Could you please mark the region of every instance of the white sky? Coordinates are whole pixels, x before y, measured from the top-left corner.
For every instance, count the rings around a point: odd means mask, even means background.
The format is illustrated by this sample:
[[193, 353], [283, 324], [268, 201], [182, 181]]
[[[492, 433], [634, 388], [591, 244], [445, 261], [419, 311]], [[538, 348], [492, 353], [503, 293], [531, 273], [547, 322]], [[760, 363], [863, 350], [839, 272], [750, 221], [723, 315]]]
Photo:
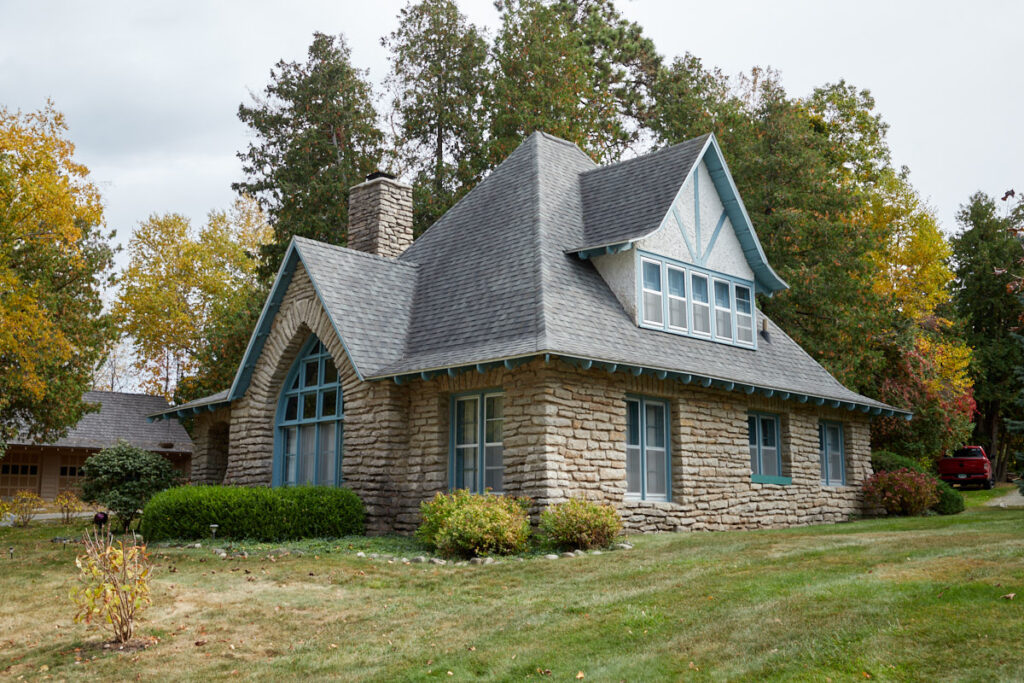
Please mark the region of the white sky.
[[[209, 209], [228, 208], [233, 198], [229, 185], [241, 175], [236, 153], [247, 145], [247, 131], [236, 117], [238, 105], [267, 84], [270, 68], [278, 59], [303, 60], [314, 30], [347, 35], [356, 66], [370, 70], [371, 79], [379, 84], [387, 70], [386, 52], [378, 40], [396, 27], [396, 15], [406, 0], [275, 2], [69, 2], [0, 0], [0, 106], [35, 111], [49, 98], [66, 114], [79, 160], [88, 166], [105, 196], [107, 221], [124, 243], [135, 225], [152, 213], [179, 211], [200, 225]], [[762, 1], [677, 2], [669, 0], [619, 0], [620, 10], [641, 24], [667, 59], [689, 51], [731, 75], [757, 65], [777, 68], [790, 95], [807, 95], [815, 86], [842, 79], [873, 92], [879, 110], [891, 125], [889, 137], [896, 163], [910, 166], [915, 185], [936, 209], [944, 229], [953, 231], [956, 208], [978, 189], [998, 195], [1011, 186], [1024, 190], [1024, 128], [1021, 124], [1024, 2]], [[494, 31], [498, 17], [490, 0], [459, 0], [469, 19]]]

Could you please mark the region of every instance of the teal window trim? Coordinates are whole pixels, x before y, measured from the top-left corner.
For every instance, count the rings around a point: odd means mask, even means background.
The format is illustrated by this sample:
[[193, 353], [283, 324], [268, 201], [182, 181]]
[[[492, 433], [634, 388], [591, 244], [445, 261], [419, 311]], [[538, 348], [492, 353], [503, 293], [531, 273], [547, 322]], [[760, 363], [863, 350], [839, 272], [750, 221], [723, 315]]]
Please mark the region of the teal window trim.
[[[296, 437], [295, 451], [300, 457], [303, 450], [303, 427], [313, 426], [313, 476], [311, 484], [327, 486], [340, 486], [342, 482], [344, 403], [340, 375], [330, 353], [315, 335], [310, 335], [302, 347], [287, 375], [279, 395], [274, 424], [274, 444], [272, 466], [272, 486], [290, 485], [287, 473], [287, 433], [293, 429]], [[323, 425], [334, 423], [334, 475], [331, 481], [320, 481], [321, 459], [324, 444], [321, 440], [324, 431]], [[325, 395], [335, 395], [335, 415], [325, 415]], [[307, 365], [316, 362], [316, 383], [308, 382], [304, 372]], [[307, 397], [314, 397], [314, 416], [303, 415]], [[329, 360], [334, 369], [335, 381], [324, 381]], [[293, 417], [289, 416], [289, 401], [295, 399], [295, 413]], [[301, 464], [297, 459], [296, 465], [297, 471]]]
[[[636, 250], [635, 260], [636, 282], [637, 319], [640, 327], [756, 350], [757, 346], [757, 336], [754, 323], [757, 309], [754, 282], [644, 251]], [[685, 326], [674, 326], [670, 324], [670, 304], [668, 274], [670, 268], [684, 272], [686, 321]], [[696, 332], [693, 325], [695, 300], [692, 279], [694, 275], [706, 278], [708, 294], [709, 333]], [[660, 269], [660, 291], [656, 293], [659, 298], [661, 308], [660, 323], [656, 322], [645, 304], [645, 293], [652, 296], [656, 291], [645, 287], [643, 270], [645, 263], [657, 264]], [[727, 283], [729, 287], [729, 301], [728, 312], [731, 330], [728, 336], [720, 336], [717, 323], [718, 301], [715, 289], [715, 281]], [[739, 322], [741, 317], [746, 321], [748, 314], [738, 311], [737, 288], [746, 289], [750, 306], [749, 323], [751, 341], [747, 342], [739, 339]]]
[[[754, 418], [754, 439], [756, 447], [756, 455], [753, 459], [751, 479], [753, 483], [788, 485], [792, 483], [792, 478], [782, 475], [782, 447], [781, 422], [779, 414], [751, 411], [747, 413], [748, 419], [748, 443], [750, 439], [750, 418]], [[763, 420], [770, 420], [774, 423], [775, 445], [775, 470], [780, 474], [774, 475], [766, 474], [762, 471], [765, 457], [764, 450]]]
[[[844, 426], [841, 422], [824, 420], [819, 423], [819, 447], [822, 482], [822, 486], [846, 486], [846, 467]], [[831, 458], [832, 453], [828, 440], [828, 428], [834, 428], [838, 430], [840, 460], [839, 465], [840, 472], [839, 477], [835, 478], [835, 473], [831, 471], [832, 467]]]
[[767, 475], [753, 474], [750, 479], [754, 483], [764, 484], [787, 485], [792, 485], [792, 478], [783, 476], [771, 476]]
[[[656, 502], [668, 502], [672, 500], [671, 439], [671, 408], [668, 400], [631, 394], [626, 394], [627, 414], [626, 442], [628, 467], [629, 431], [629, 403], [637, 404], [639, 443], [634, 445], [639, 448], [640, 458], [641, 489], [639, 493], [629, 491], [627, 485], [626, 500], [640, 500]], [[665, 445], [664, 464], [666, 490], [664, 495], [648, 495], [648, 456], [646, 410], [647, 404], [656, 404], [662, 406], [664, 413], [664, 426], [665, 432], [663, 436]]]
[[[465, 488], [473, 492], [481, 492], [485, 491], [486, 471], [486, 430], [488, 416], [486, 412], [487, 398], [498, 396], [504, 398], [504, 391], [500, 387], [456, 393], [451, 395], [450, 403], [448, 476], [448, 490], [453, 491], [460, 488]], [[457, 465], [458, 450], [457, 437], [457, 406], [460, 401], [477, 398], [476, 418], [477, 424], [476, 442], [474, 446], [474, 481], [467, 486], [465, 481], [460, 481], [461, 472]], [[504, 493], [503, 489], [493, 493]], [[502, 476], [505, 471], [502, 465]]]

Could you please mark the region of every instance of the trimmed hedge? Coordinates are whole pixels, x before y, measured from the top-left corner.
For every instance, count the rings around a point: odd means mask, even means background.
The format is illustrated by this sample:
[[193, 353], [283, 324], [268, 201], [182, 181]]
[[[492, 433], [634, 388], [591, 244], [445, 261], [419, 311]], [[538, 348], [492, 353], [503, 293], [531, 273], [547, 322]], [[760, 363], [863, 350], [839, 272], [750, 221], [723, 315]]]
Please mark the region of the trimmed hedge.
[[932, 506], [932, 510], [941, 515], [948, 515], [957, 514], [964, 511], [965, 507], [965, 502], [962, 494], [944, 481], [938, 480], [938, 484], [939, 502]]
[[149, 542], [171, 539], [203, 539], [211, 536], [210, 524], [218, 524], [216, 538], [245, 539], [264, 541], [279, 541], [304, 538], [333, 538], [365, 532], [365, 508], [358, 496], [349, 489], [326, 487], [255, 488], [220, 486], [185, 486], [166, 490], [154, 496], [144, 509], [140, 530], [144, 538]]
[[463, 488], [448, 494], [437, 493], [432, 500], [422, 502], [420, 506], [423, 522], [416, 532], [417, 539], [440, 554], [449, 557], [471, 557], [514, 554], [525, 551], [530, 533], [530, 526], [526, 500], [509, 496], [486, 494], [472, 494]]
[[609, 546], [615, 537], [622, 529], [622, 521], [616, 509], [610, 505], [602, 505], [591, 501], [576, 499], [569, 500], [545, 509], [540, 516], [539, 530], [546, 540], [556, 547], [566, 550], [601, 548]]

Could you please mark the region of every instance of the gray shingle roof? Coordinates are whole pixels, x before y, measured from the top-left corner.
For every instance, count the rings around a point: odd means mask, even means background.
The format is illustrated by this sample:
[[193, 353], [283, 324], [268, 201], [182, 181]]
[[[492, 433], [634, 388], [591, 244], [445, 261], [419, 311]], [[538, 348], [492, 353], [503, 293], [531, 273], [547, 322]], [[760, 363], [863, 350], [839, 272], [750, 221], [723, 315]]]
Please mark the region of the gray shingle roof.
[[769, 341], [761, 337], [756, 351], [637, 327], [590, 261], [569, 252], [582, 245], [628, 239], [657, 228], [707, 138], [701, 138], [637, 159], [600, 169], [572, 143], [536, 132], [397, 259], [387, 259], [297, 238], [295, 244], [361, 375], [373, 379], [546, 353], [714, 378], [718, 380], [882, 408], [890, 407], [846, 389], [774, 324], [769, 323]]
[[669, 210], [687, 175], [696, 162], [709, 137], [703, 136], [633, 159], [584, 172], [580, 175], [584, 223], [583, 238], [578, 245], [569, 245], [575, 249], [584, 249], [636, 240], [656, 230]]
[[375, 374], [388, 365], [397, 362], [403, 355], [416, 289], [418, 265], [297, 237], [294, 245], [351, 357], [353, 363], [365, 377]]
[[[100, 412], [86, 414], [68, 433], [65, 437], [50, 445], [58, 447], [100, 449], [114, 445], [120, 440], [150, 451], [163, 452], [191, 453], [193, 448], [191, 439], [186, 431], [177, 421], [159, 422], [148, 422], [147, 417], [168, 408], [168, 402], [161, 396], [115, 392], [89, 391], [83, 397], [84, 402], [101, 405]], [[10, 443], [30, 445], [35, 443], [20, 436]]]

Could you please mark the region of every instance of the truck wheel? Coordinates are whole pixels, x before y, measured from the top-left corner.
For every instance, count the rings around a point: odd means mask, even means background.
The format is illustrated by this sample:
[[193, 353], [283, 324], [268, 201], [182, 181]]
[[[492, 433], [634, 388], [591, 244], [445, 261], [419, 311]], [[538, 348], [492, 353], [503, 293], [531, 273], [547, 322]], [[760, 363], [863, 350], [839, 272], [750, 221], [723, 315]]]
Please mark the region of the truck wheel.
[[985, 481], [983, 487], [985, 490], [989, 490], [993, 488], [994, 484], [993, 480], [990, 478]]

